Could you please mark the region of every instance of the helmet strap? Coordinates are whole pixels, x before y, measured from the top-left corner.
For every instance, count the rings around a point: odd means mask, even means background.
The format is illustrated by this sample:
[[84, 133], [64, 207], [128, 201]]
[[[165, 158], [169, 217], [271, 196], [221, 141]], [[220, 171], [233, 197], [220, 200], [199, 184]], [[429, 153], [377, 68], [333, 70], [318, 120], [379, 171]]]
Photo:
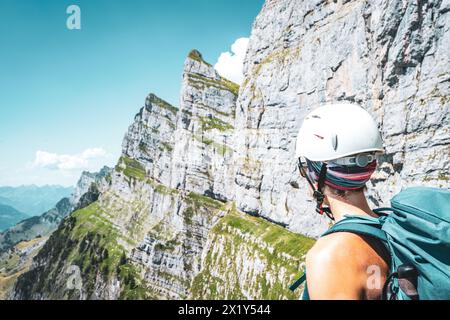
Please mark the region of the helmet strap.
[[[313, 196], [316, 200], [316, 212], [323, 216], [324, 212], [327, 216], [327, 217], [334, 221], [334, 217], [329, 207], [323, 207], [323, 202], [325, 197], [322, 191], [325, 185], [326, 176], [327, 170], [327, 164], [323, 162], [319, 175], [319, 180], [318, 178], [317, 189], [309, 177], [308, 174], [304, 174], [306, 179], [313, 191]], [[299, 157], [299, 167], [301, 171], [305, 171], [301, 163], [301, 159]]]
[[327, 164], [323, 162], [319, 175], [319, 177], [317, 185], [317, 189], [315, 190], [314, 191], [313, 195], [317, 202], [316, 211], [317, 212], [321, 215], [326, 214], [329, 219], [334, 220], [334, 218], [331, 211], [329, 207], [323, 207], [323, 202], [325, 197], [323, 193], [323, 189], [325, 185], [326, 176], [327, 170]]

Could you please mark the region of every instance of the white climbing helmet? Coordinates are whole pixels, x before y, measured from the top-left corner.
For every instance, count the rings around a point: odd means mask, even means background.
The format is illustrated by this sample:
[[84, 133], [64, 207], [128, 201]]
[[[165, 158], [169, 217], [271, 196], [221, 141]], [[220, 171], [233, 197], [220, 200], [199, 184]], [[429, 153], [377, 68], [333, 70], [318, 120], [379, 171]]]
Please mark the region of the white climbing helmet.
[[[304, 157], [312, 161], [331, 161], [343, 165], [357, 165], [362, 166], [374, 160], [375, 153], [384, 151], [382, 139], [376, 123], [369, 113], [358, 105], [349, 103], [335, 103], [325, 105], [317, 108], [311, 112], [305, 117], [297, 138], [296, 149], [296, 157]], [[355, 155], [362, 156], [362, 157], [355, 157]]]

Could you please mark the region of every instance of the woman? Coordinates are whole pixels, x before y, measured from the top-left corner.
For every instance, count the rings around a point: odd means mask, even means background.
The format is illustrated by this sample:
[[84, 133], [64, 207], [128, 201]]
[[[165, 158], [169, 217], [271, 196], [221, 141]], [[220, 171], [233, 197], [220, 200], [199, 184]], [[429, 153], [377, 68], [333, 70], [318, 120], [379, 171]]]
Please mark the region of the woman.
[[[299, 159], [299, 169], [303, 177], [307, 179], [317, 203], [317, 213], [326, 214], [334, 223], [344, 219], [346, 215], [373, 217], [378, 217], [370, 208], [364, 193], [366, 183], [374, 172], [377, 164], [376, 154], [383, 152], [381, 136], [376, 123], [368, 113], [358, 105], [343, 103], [323, 106], [314, 110], [305, 118], [297, 139], [296, 155]], [[388, 259], [389, 255], [385, 247], [379, 240], [349, 232], [336, 232], [321, 237], [307, 255], [306, 262], [306, 276], [307, 284], [303, 295], [303, 299], [381, 299], [383, 285], [389, 272]]]

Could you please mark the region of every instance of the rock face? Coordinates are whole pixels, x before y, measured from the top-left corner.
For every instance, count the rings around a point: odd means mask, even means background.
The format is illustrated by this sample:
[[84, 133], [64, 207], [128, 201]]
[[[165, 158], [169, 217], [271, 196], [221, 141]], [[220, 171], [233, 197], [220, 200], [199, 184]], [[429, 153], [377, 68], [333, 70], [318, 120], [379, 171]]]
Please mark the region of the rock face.
[[233, 156], [233, 143], [234, 123], [236, 103], [239, 87], [235, 84], [221, 77], [210, 64], [206, 63], [199, 52], [194, 50], [189, 54], [189, 58], [185, 62], [183, 79], [180, 114], [175, 135], [174, 161], [173, 162], [171, 187], [207, 195], [219, 200], [229, 200], [234, 198], [234, 181], [232, 160]]
[[76, 206], [79, 202], [82, 197], [92, 188], [96, 189], [100, 192], [104, 190], [108, 186], [110, 182], [110, 176], [112, 169], [106, 166], [105, 166], [97, 172], [91, 172], [83, 171], [78, 181], [75, 189], [69, 201]]
[[314, 241], [299, 234], [317, 237], [327, 226], [327, 222], [316, 215], [297, 171], [294, 149], [297, 132], [305, 114], [323, 102], [345, 100], [359, 103], [369, 110], [380, 123], [386, 146], [386, 154], [382, 157], [379, 170], [369, 185], [369, 195], [374, 205], [382, 205], [401, 187], [420, 184], [448, 187], [448, 130], [449, 50], [447, 45], [449, 34], [449, 3], [442, 1], [429, 2], [347, 1], [312, 1], [268, 0], [255, 21], [245, 64], [245, 80], [241, 88], [222, 77], [194, 49], [185, 60], [180, 108], [173, 106], [153, 94], [149, 95], [124, 138], [122, 154], [107, 183], [79, 197], [79, 208], [65, 219], [34, 259], [31, 270], [19, 278], [12, 296], [16, 299], [151, 299], [212, 298], [283, 299], [296, 297], [285, 287], [300, 273], [306, 252]]
[[194, 299], [254, 299], [258, 298], [282, 300], [287, 299], [298, 299], [297, 293], [292, 293], [287, 287], [294, 282], [294, 277], [299, 275], [303, 268], [305, 255], [313, 244], [314, 240], [289, 232], [284, 228], [263, 219], [240, 213], [233, 209], [214, 226], [209, 235], [202, 257], [202, 268], [200, 272], [195, 278], [192, 284], [190, 297]]
[[134, 122], [130, 127], [123, 141], [123, 154], [125, 158], [138, 160], [144, 167], [146, 172], [156, 180], [169, 184], [171, 175], [171, 164], [173, 149], [173, 139], [177, 118], [178, 109], [151, 93], [146, 99], [145, 105], [136, 116]]
[[377, 119], [382, 130], [386, 151], [380, 162], [380, 168], [369, 185], [369, 194], [374, 206], [387, 205], [390, 198], [403, 187], [417, 185], [448, 187], [449, 149], [449, 80], [450, 50], [448, 44], [450, 36], [450, 3], [446, 1], [319, 1], [273, 0], [266, 2], [255, 22], [245, 63], [245, 79], [240, 92], [236, 117], [236, 200], [239, 208], [246, 212], [259, 214], [287, 224], [291, 230], [316, 236], [326, 227], [325, 223], [312, 216], [314, 211], [311, 205], [305, 206], [304, 182], [299, 182], [294, 155], [295, 139], [304, 115], [323, 102], [348, 101], [359, 103]]

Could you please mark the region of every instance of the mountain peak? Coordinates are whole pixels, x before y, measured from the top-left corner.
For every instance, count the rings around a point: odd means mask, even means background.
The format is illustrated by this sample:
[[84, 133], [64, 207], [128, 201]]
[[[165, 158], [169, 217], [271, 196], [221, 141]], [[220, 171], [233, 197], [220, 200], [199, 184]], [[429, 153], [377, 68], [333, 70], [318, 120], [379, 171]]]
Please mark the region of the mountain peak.
[[192, 49], [188, 55], [188, 58], [194, 60], [198, 62], [208, 64], [206, 65], [212, 66], [204, 60], [202, 55], [198, 50], [194, 49], [193, 50]]
[[198, 50], [194, 49], [189, 53], [184, 66], [184, 73], [186, 74], [190, 73], [199, 74], [206, 76], [210, 78], [218, 78], [219, 76], [213, 66], [209, 63], [205, 61], [201, 53]]
[[178, 113], [178, 108], [172, 105], [168, 102], [160, 98], [156, 95], [154, 93], [150, 93], [147, 97], [146, 100], [145, 105], [148, 110], [151, 110], [151, 106], [155, 105], [163, 109], [165, 109], [170, 111], [174, 114]]

